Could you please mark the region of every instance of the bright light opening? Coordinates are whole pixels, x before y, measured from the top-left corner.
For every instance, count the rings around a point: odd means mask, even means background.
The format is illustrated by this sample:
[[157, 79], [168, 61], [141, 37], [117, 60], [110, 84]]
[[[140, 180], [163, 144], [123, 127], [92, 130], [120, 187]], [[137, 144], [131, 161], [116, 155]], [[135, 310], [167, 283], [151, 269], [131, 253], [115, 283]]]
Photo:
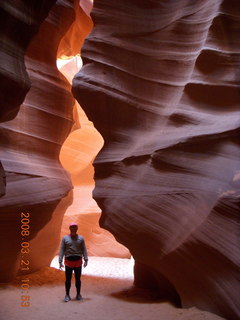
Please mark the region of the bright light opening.
[[[93, 276], [104, 278], [127, 279], [133, 280], [134, 276], [133, 271], [134, 264], [134, 260], [131, 256], [131, 259], [127, 259], [104, 257], [90, 257], [88, 265], [86, 268], [82, 268], [82, 272], [84, 275]], [[57, 255], [53, 260], [50, 266], [57, 269], [59, 268], [58, 257]], [[64, 272], [64, 267], [63, 270]]]

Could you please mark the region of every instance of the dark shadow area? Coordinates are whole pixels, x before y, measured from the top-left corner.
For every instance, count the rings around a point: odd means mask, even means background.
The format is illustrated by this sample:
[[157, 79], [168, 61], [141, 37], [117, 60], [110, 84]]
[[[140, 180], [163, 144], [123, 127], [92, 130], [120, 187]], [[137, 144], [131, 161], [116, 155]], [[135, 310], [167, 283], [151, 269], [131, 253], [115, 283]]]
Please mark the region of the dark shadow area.
[[181, 299], [179, 294], [174, 286], [164, 275], [152, 268], [140, 262], [135, 260], [134, 271], [134, 284], [136, 288], [140, 288], [138, 290], [140, 294], [143, 289], [142, 294], [145, 290], [144, 296], [147, 292], [150, 297], [154, 297], [159, 300], [166, 302], [166, 301], [172, 303], [176, 307], [181, 307]]
[[172, 302], [167, 301], [167, 300], [162, 298], [160, 293], [158, 292], [160, 291], [150, 290], [151, 289], [138, 288], [133, 286], [128, 289], [122, 290], [118, 292], [111, 294], [114, 298], [121, 299], [125, 301], [139, 303], [155, 303], [168, 302], [175, 306]]

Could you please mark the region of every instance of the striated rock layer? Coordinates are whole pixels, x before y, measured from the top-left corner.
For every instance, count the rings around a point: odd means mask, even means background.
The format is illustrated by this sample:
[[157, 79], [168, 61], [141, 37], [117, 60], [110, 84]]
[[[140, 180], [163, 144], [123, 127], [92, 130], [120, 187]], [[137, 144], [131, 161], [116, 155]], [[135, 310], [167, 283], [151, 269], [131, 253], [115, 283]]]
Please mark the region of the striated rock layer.
[[129, 248], [135, 259], [135, 285], [157, 287], [162, 297], [170, 298], [186, 307], [194, 305], [232, 320], [240, 318], [239, 290], [239, 189], [240, 173], [239, 129], [240, 117], [239, 113], [240, 9], [239, 2], [234, 0], [211, 0], [151, 1], [141, 0], [127, 1], [95, 0], [92, 15], [94, 27], [82, 50], [84, 65], [73, 81], [73, 93], [104, 139], [105, 144], [94, 162], [96, 187], [93, 196], [102, 210], [100, 225], [112, 232], [117, 240]]
[[11, 120], [17, 115], [19, 108], [25, 97], [30, 87], [30, 81], [24, 63], [24, 56], [26, 49], [34, 35], [38, 32], [40, 24], [42, 23], [47, 16], [49, 11], [56, 0], [33, 0], [31, 1], [17, 0], [0, 1], [0, 61], [2, 62], [0, 68], [0, 81], [1, 85], [0, 96], [0, 122]]
[[[31, 87], [17, 116], [14, 120], [3, 122], [0, 128], [0, 135], [1, 145], [0, 156], [6, 175], [6, 194], [0, 198], [0, 223], [1, 227], [0, 240], [2, 244], [1, 254], [4, 259], [0, 266], [0, 281], [10, 281], [25, 266], [21, 264], [22, 258], [29, 261], [29, 271], [31, 272], [43, 266], [49, 265], [59, 243], [59, 238], [62, 219], [66, 208], [72, 200], [72, 196], [69, 192], [72, 187], [69, 176], [59, 163], [59, 153], [62, 145], [71, 130], [73, 125], [72, 110], [74, 103], [69, 83], [58, 70], [56, 66], [57, 51], [60, 40], [74, 19], [74, 11], [72, 1], [59, 0], [53, 7], [49, 15], [41, 25], [38, 33], [33, 39], [26, 52], [25, 61], [27, 72], [31, 82]], [[30, 234], [23, 237], [21, 233], [21, 212], [30, 213]], [[25, 6], [16, 11], [11, 11], [13, 15], [18, 14], [20, 18], [28, 21], [29, 17], [24, 10]], [[19, 253], [23, 242], [30, 242], [30, 253], [24, 255]], [[11, 98], [19, 93], [16, 87], [12, 93], [13, 88], [8, 87]], [[23, 32], [20, 39], [24, 38], [25, 34]], [[11, 27], [17, 29], [17, 24]]]

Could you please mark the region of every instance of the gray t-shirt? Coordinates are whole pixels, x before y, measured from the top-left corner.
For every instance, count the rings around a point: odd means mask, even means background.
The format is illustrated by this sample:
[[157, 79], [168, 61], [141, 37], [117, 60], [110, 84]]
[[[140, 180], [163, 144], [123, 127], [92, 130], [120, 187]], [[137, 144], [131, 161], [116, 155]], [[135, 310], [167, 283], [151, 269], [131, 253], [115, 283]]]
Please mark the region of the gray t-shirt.
[[84, 239], [82, 236], [78, 235], [72, 237], [69, 235], [67, 235], [62, 238], [59, 255], [59, 263], [62, 263], [63, 260], [63, 256], [67, 257], [77, 255], [75, 256], [79, 256], [84, 257], [84, 260], [88, 260], [87, 252], [85, 244]]

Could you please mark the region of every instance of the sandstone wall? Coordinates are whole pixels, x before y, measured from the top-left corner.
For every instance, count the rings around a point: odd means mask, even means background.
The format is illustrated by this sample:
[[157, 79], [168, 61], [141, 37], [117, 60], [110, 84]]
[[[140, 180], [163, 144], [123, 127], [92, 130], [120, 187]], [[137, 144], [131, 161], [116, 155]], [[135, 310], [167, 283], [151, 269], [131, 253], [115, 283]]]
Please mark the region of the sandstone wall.
[[5, 121], [13, 119], [16, 115], [23, 100], [30, 87], [30, 81], [25, 67], [24, 58], [25, 51], [31, 40], [38, 31], [40, 25], [47, 16], [49, 11], [56, 0], [34, 0], [30, 1], [18, 0], [0, 1], [0, 13], [1, 17], [0, 22], [0, 60], [5, 62], [1, 63], [0, 72], [1, 91], [0, 92], [0, 121]]
[[[6, 257], [0, 265], [0, 281], [10, 281], [18, 274], [23, 272], [21, 262], [22, 258], [31, 263], [25, 273], [33, 272], [44, 266], [49, 266], [54, 255], [58, 254], [61, 236], [69, 232], [68, 225], [73, 220], [79, 222], [79, 232], [84, 235], [90, 255], [129, 257], [129, 251], [115, 240], [111, 233], [99, 227], [98, 222], [101, 211], [90, 195], [94, 185], [92, 161], [102, 144], [102, 138], [77, 104], [71, 93], [71, 81], [79, 66], [79, 57], [70, 58], [79, 53], [84, 39], [92, 27], [92, 23], [89, 13], [92, 5], [91, 1], [58, 0], [54, 6], [54, 1], [44, 2], [11, 1], [0, 4], [4, 22], [1, 37], [1, 49], [0, 53], [2, 78], [0, 90], [3, 98], [1, 113], [0, 140], [1, 144], [0, 157], [3, 167], [0, 162], [0, 227], [2, 254]], [[30, 212], [30, 236], [21, 237], [21, 212]], [[59, 72], [56, 65], [56, 58], [68, 59], [63, 73]], [[30, 253], [24, 256], [20, 253], [22, 242], [30, 243]]]
[[[30, 272], [50, 263], [58, 245], [62, 218], [67, 206], [72, 202], [72, 193], [68, 194], [72, 187], [70, 178], [59, 162], [59, 153], [62, 145], [73, 126], [72, 111], [74, 100], [71, 93], [71, 86], [58, 70], [56, 66], [56, 59], [59, 42], [74, 19], [74, 10], [72, 1], [59, 0], [52, 8], [48, 16], [40, 26], [36, 35], [34, 13], [37, 17], [46, 16], [52, 1], [32, 1], [33, 8], [22, 1], [17, 8], [10, 6], [13, 2], [9, 1], [9, 5], [5, 4], [7, 29], [20, 31], [15, 38], [9, 40], [5, 45], [14, 45], [13, 51], [8, 51], [9, 57], [4, 58], [2, 66], [21, 69], [6, 70], [6, 75], [19, 77], [16, 86], [7, 86], [9, 98], [15, 98], [11, 106], [6, 99], [1, 101], [9, 111], [4, 119], [8, 119], [15, 115], [23, 99], [24, 100], [15, 119], [1, 123], [0, 136], [1, 144], [0, 157], [6, 176], [6, 194], [0, 198], [0, 220], [1, 230], [0, 234], [1, 248], [1, 254], [4, 258], [0, 266], [0, 281], [10, 281], [21, 269], [21, 242], [30, 242], [30, 254], [23, 258], [30, 260]], [[21, 233], [21, 212], [30, 212], [30, 236], [22, 238]], [[34, 35], [32, 30], [27, 29], [35, 29], [35, 35], [26, 51], [18, 44], [23, 42], [26, 46], [30, 36], [24, 32], [26, 28], [28, 34]], [[26, 82], [32, 83], [26, 98], [19, 87]], [[26, 23], [24, 30], [19, 27], [22, 21], [17, 22], [9, 27], [9, 22], [15, 22], [15, 15]], [[58, 207], [57, 217], [53, 213], [57, 205]], [[26, 66], [27, 76], [24, 70], [24, 61]], [[8, 81], [4, 79], [3, 83], [7, 85]], [[63, 197], [67, 197], [64, 201], [60, 202]], [[19, 62], [12, 61], [13, 57]], [[17, 97], [20, 91], [21, 98]], [[44, 232], [38, 232], [44, 228]], [[30, 81], [25, 80], [28, 76]]]
[[128, 247], [136, 260], [135, 281], [138, 286], [157, 286], [162, 297], [170, 298], [186, 307], [194, 306], [213, 312], [229, 319], [238, 319], [240, 307], [238, 298], [239, 284], [239, 169], [240, 165], [239, 138], [239, 50], [240, 46], [239, 31], [240, 7], [238, 1], [211, 0], [153, 1], [138, 0], [128, 1], [95, 0], [92, 15], [94, 27], [84, 44], [82, 51], [84, 65], [73, 81], [73, 93], [105, 141], [104, 146], [94, 162], [96, 187], [93, 196], [102, 210], [100, 225], [114, 234], [118, 241]]

